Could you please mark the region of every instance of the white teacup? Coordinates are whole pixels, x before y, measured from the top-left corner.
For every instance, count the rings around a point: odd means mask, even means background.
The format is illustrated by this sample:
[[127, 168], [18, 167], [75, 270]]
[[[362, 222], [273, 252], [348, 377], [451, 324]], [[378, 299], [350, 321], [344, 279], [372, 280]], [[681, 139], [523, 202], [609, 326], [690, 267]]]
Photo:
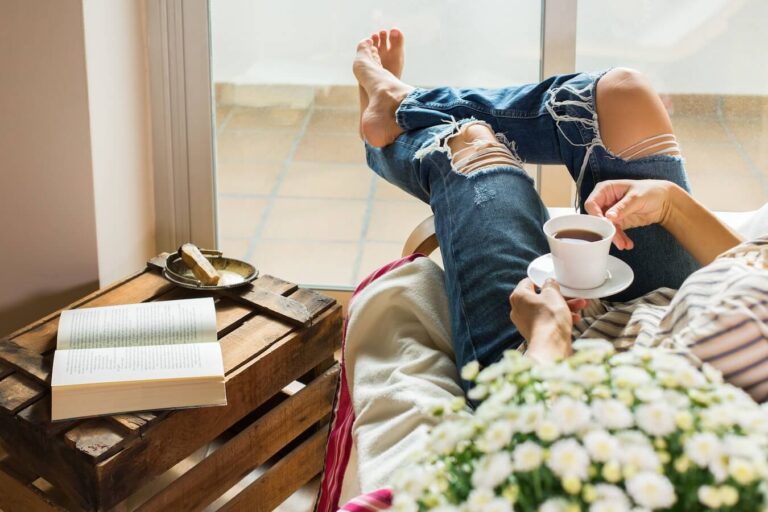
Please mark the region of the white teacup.
[[[615, 225], [603, 218], [588, 215], [572, 214], [551, 219], [544, 224], [543, 229], [548, 241], [553, 260], [556, 280], [561, 284], [570, 288], [581, 289], [589, 289], [601, 286], [608, 277], [607, 266], [610, 247], [615, 233]], [[598, 240], [590, 241], [578, 238], [558, 238], [557, 235], [576, 235], [576, 231], [593, 233]]]

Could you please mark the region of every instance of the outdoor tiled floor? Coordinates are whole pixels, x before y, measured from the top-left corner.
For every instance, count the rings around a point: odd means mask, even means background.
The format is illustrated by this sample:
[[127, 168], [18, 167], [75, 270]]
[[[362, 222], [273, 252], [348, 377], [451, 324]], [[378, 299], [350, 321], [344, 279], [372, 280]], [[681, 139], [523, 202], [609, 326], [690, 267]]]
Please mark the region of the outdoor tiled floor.
[[[365, 165], [363, 148], [357, 136], [357, 89], [350, 87], [240, 87], [218, 85], [217, 156], [218, 217], [220, 246], [229, 256], [253, 261], [262, 271], [304, 284], [351, 286], [379, 266], [398, 257], [408, 233], [431, 212], [428, 207], [375, 176]], [[768, 101], [763, 98], [725, 98], [713, 96], [678, 96], [665, 99], [671, 107], [674, 127], [683, 149], [695, 196], [714, 210], [748, 210], [758, 208], [768, 200]]]

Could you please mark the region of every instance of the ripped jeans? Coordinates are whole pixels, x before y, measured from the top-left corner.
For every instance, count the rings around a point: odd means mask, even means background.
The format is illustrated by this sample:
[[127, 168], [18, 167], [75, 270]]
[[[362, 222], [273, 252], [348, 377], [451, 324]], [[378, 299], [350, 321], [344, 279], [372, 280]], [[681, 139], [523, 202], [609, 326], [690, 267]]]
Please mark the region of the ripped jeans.
[[[601, 74], [577, 74], [552, 77], [543, 83], [498, 89], [416, 89], [405, 98], [396, 112], [397, 123], [406, 131], [384, 149], [366, 146], [368, 165], [380, 176], [431, 206], [445, 269], [445, 284], [449, 302], [454, 350], [458, 367], [476, 359], [484, 366], [498, 360], [506, 349], [517, 347], [523, 340], [510, 320], [509, 296], [518, 282], [526, 277], [527, 265], [549, 249], [541, 228], [549, 216], [521, 162], [566, 165], [576, 182], [580, 208], [598, 182], [617, 179], [665, 179], [690, 190], [681, 157], [662, 154], [627, 161], [608, 152], [600, 139], [594, 91]], [[612, 254], [629, 263], [636, 275], [632, 286], [610, 300], [627, 301], [660, 287], [677, 288], [699, 265], [660, 225], [629, 230], [636, 247], [630, 251], [612, 250]], [[485, 122], [513, 152], [509, 163], [463, 172], [453, 167], [447, 140], [463, 123]]]

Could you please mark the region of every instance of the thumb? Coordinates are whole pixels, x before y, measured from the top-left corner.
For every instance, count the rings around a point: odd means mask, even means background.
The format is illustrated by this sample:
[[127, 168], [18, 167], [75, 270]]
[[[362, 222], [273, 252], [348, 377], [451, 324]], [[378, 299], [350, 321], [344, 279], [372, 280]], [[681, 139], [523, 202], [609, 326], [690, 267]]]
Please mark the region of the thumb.
[[629, 215], [640, 209], [642, 206], [635, 195], [627, 194], [621, 200], [611, 207], [606, 213], [606, 218], [615, 224], [619, 223]]
[[560, 285], [555, 280], [550, 278], [546, 280], [543, 284], [541, 288], [541, 292], [543, 293], [547, 290], [551, 290], [558, 293], [559, 294], [561, 294], [560, 289]]

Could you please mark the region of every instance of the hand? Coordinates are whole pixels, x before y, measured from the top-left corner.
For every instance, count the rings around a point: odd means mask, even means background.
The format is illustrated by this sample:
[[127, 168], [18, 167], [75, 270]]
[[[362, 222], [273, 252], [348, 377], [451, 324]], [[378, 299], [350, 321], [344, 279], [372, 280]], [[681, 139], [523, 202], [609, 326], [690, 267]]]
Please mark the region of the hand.
[[521, 281], [510, 296], [511, 311], [510, 318], [521, 334], [529, 342], [529, 354], [538, 354], [537, 359], [550, 359], [569, 355], [571, 350], [571, 336], [572, 324], [580, 318], [578, 312], [586, 306], [587, 301], [583, 299], [574, 299], [567, 301], [562, 295], [558, 284], [553, 280], [548, 280], [542, 287], [541, 291], [537, 293], [533, 282], [526, 278]]
[[616, 226], [616, 232], [613, 241], [617, 248], [621, 250], [626, 250], [634, 248], [634, 243], [625, 233], [626, 229], [659, 223], [663, 223], [668, 215], [670, 207], [670, 190], [677, 185], [663, 180], [612, 180], [599, 183], [587, 199], [585, 203], [585, 210], [591, 215], [604, 217]]

